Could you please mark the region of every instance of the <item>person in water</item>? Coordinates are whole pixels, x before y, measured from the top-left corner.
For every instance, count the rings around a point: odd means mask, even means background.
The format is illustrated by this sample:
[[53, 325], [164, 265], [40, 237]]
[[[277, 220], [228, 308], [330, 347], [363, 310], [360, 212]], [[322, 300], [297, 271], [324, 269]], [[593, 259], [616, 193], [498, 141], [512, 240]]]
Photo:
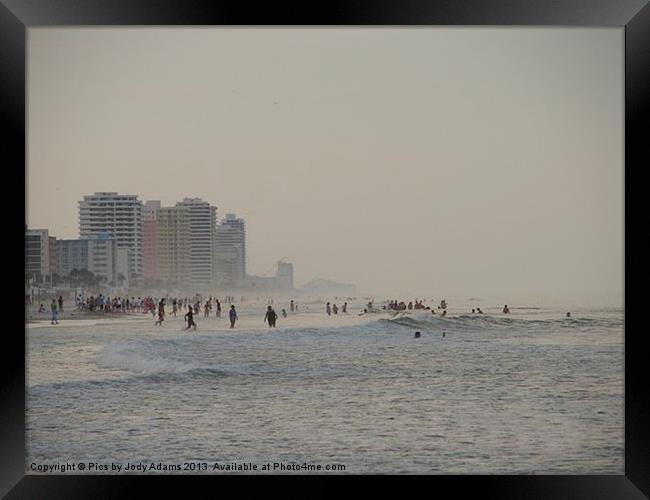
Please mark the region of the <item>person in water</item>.
[[189, 330], [192, 326], [195, 331], [197, 326], [193, 319], [194, 313], [194, 309], [193, 311], [192, 305], [188, 305], [188, 311], [185, 316], [187, 320], [187, 326], [184, 330]]
[[571, 313], [569, 312], [567, 312], [566, 315], [567, 318], [570, 318], [571, 317]]
[[483, 314], [483, 311], [479, 308], [477, 308], [478, 315], [479, 314]]
[[272, 306], [269, 305], [266, 312], [264, 319], [264, 321], [268, 322], [269, 327], [275, 327], [276, 323], [277, 315], [273, 309]]
[[419, 338], [421, 337], [421, 333], [418, 331], [416, 331], [414, 337], [415, 338]]
[[237, 321], [238, 317], [234, 304], [233, 306], [232, 304], [229, 313], [230, 324], [230, 328], [234, 328], [235, 322]]
[[510, 311], [508, 307], [508, 305], [504, 305], [503, 312], [503, 314], [509, 314], [510, 312]]
[[446, 316], [447, 312], [446, 310], [443, 310], [441, 314], [441, 318], [442, 317]]
[[164, 321], [165, 312], [164, 308], [165, 304], [165, 300], [166, 299], [162, 298], [159, 303], [158, 306], [158, 318], [156, 322], [155, 321], [154, 326], [158, 325], [162, 326], [162, 322]]

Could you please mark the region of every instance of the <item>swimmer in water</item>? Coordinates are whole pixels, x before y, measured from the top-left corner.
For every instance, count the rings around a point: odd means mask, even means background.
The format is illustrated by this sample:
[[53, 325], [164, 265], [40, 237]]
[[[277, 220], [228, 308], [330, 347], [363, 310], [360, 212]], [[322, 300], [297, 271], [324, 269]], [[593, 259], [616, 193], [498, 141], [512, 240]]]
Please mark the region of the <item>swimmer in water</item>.
[[510, 312], [510, 311], [508, 307], [508, 305], [504, 305], [503, 312], [503, 314], [509, 314]]
[[421, 336], [420, 332], [418, 331], [416, 332], [415, 333], [414, 338], [420, 338]]
[[567, 312], [566, 315], [567, 318], [570, 318], [571, 317], [571, 313], [569, 312]]
[[188, 324], [185, 330], [189, 330], [192, 326], [194, 330], [196, 330], [196, 326], [197, 326], [193, 319], [194, 313], [194, 309], [193, 311], [192, 305], [188, 305], [188, 311], [185, 316], [187, 320]]
[[234, 328], [235, 323], [238, 318], [238, 316], [234, 305], [231, 305], [231, 307], [229, 313], [230, 324], [230, 328]]

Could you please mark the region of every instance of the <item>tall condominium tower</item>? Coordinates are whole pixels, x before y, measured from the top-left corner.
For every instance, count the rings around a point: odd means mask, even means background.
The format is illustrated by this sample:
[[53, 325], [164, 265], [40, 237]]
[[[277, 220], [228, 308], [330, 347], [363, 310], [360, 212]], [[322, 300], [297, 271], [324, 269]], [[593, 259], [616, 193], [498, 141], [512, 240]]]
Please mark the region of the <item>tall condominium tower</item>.
[[172, 207], [164, 207], [157, 209], [158, 231], [158, 257], [160, 278], [169, 282], [188, 285], [209, 285], [213, 283], [214, 267], [213, 249], [215, 236], [216, 214], [217, 208], [198, 198], [186, 198]]
[[215, 279], [217, 283], [223, 286], [242, 286], [244, 283], [246, 272], [245, 233], [245, 223], [244, 219], [238, 218], [233, 214], [227, 214], [225, 219], [223, 219], [217, 228], [215, 242]]
[[198, 198], [187, 198], [176, 204], [177, 208], [186, 210], [189, 227], [189, 243], [190, 273], [192, 284], [208, 285], [213, 282], [213, 248], [215, 235], [216, 217], [217, 208]]
[[142, 213], [143, 214], [142, 233], [143, 246], [142, 250], [143, 254], [143, 278], [159, 278], [158, 241], [158, 222], [157, 213], [161, 206], [161, 202], [156, 200], [150, 200], [145, 202]]
[[188, 212], [182, 207], [163, 207], [157, 210], [158, 230], [157, 236], [158, 246], [157, 252], [158, 258], [158, 268], [159, 278], [169, 283], [190, 285], [191, 280], [190, 267], [190, 254], [189, 221]]
[[129, 250], [129, 267], [131, 273], [142, 274], [142, 203], [136, 195], [122, 195], [115, 192], [97, 192], [92, 195], [84, 196], [83, 200], [79, 202], [79, 217], [80, 239], [91, 238], [100, 233], [106, 233], [115, 239], [118, 248], [124, 248]]

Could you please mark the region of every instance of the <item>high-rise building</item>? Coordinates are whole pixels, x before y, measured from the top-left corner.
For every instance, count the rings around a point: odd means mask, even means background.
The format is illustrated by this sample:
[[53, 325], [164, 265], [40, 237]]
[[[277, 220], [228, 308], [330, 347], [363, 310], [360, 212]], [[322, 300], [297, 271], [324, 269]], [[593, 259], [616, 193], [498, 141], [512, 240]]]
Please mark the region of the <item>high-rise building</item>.
[[245, 233], [245, 219], [237, 218], [235, 214], [227, 214], [217, 228], [214, 246], [215, 280], [220, 286], [232, 286], [234, 287], [243, 286], [245, 282], [246, 272]]
[[209, 285], [213, 282], [213, 253], [217, 208], [198, 198], [186, 198], [175, 205], [180, 209], [184, 209], [187, 213], [187, 218], [189, 226], [189, 237], [190, 279], [192, 284]]
[[100, 233], [108, 233], [116, 242], [118, 248], [125, 248], [129, 250], [129, 263], [130, 273], [142, 274], [142, 203], [136, 195], [124, 195], [113, 192], [97, 192], [92, 195], [85, 195], [83, 200], [79, 202], [79, 226], [81, 239], [90, 238]]
[[31, 276], [30, 279], [34, 279], [39, 282], [49, 280], [50, 272], [50, 242], [49, 231], [46, 229], [27, 229], [25, 235], [25, 272]]
[[158, 222], [157, 213], [161, 206], [161, 202], [156, 200], [150, 200], [145, 202], [142, 213], [143, 225], [142, 231], [143, 249], [143, 269], [142, 273], [144, 278], [159, 278], [158, 239]]
[[162, 207], [157, 210], [158, 230], [158, 246], [157, 250], [158, 260], [158, 274], [159, 278], [169, 283], [184, 284], [190, 284], [190, 253], [189, 230], [189, 215], [183, 207]]

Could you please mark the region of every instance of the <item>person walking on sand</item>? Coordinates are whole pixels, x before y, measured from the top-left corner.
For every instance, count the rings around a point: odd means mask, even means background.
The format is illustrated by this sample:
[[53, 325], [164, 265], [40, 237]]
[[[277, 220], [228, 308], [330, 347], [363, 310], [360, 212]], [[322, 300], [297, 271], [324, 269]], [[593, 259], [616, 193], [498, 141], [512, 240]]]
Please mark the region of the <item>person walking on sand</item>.
[[163, 298], [162, 297], [158, 305], [158, 318], [156, 322], [155, 321], [154, 326], [158, 325], [162, 326], [162, 322], [164, 321], [165, 312], [164, 308], [165, 304], [165, 299]]
[[333, 304], [333, 314], [337, 315], [338, 313], [338, 308], [336, 304]]
[[276, 325], [277, 315], [273, 309], [272, 306], [269, 305], [266, 312], [264, 319], [264, 321], [268, 322], [269, 327], [275, 327]]
[[193, 319], [194, 313], [193, 309], [191, 304], [189, 305], [188, 306], [188, 311], [185, 316], [187, 320], [187, 326], [184, 330], [189, 330], [192, 326], [195, 331], [197, 326]]
[[327, 315], [331, 315], [331, 309], [330, 302], [327, 302], [326, 307], [326, 311]]
[[51, 310], [52, 314], [51, 323], [52, 325], [57, 324], [59, 324], [58, 319], [58, 313], [57, 304], [55, 299], [53, 299], [51, 305]]
[[344, 302], [344, 303], [342, 307], [342, 313], [347, 313], [347, 302]]
[[230, 328], [234, 328], [235, 322], [237, 321], [238, 317], [234, 304], [233, 306], [232, 304], [229, 313], [230, 324]]

